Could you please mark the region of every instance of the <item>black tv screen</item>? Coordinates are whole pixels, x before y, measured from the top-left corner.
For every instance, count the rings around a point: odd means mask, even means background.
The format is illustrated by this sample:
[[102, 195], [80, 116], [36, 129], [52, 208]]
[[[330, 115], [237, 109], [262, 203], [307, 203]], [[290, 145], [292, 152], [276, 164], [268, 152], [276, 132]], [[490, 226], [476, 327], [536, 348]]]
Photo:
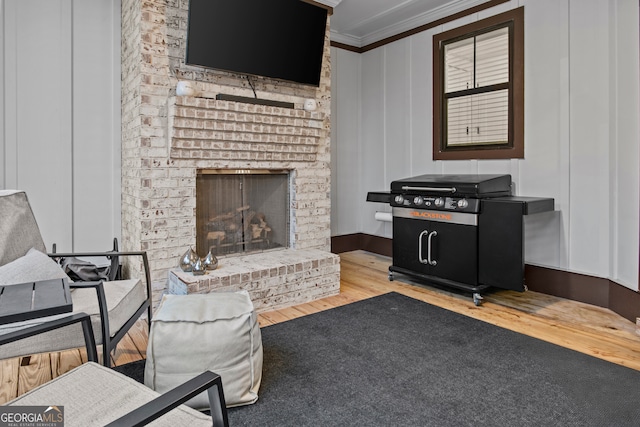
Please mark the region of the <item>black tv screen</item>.
[[243, 74], [262, 76], [318, 86], [320, 80], [327, 15], [327, 9], [299, 0], [190, 0], [187, 39], [186, 64], [201, 66]]

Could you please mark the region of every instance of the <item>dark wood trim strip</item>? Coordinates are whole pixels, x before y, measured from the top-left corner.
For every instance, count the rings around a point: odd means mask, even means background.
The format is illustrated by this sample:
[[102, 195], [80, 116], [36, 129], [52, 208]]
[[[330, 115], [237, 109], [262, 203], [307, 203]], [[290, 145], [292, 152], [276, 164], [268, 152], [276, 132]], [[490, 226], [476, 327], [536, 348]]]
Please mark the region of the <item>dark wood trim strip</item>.
[[331, 252], [337, 254], [350, 251], [359, 250], [365, 250], [374, 253], [386, 256], [392, 256], [392, 240], [387, 238], [361, 233], [338, 236], [331, 237]]
[[301, 0], [306, 3], [307, 3], [326, 9], [329, 16], [333, 14], [333, 7], [327, 5], [313, 0]]
[[331, 252], [337, 254], [361, 249], [361, 240], [360, 238], [363, 233], [356, 233], [354, 234], [344, 235], [331, 237]]
[[640, 317], [640, 292], [635, 291], [612, 281], [609, 281], [609, 290], [608, 309], [635, 323], [637, 318]]
[[[517, 8], [443, 32], [433, 36], [432, 58], [433, 92], [433, 160], [499, 159], [524, 158], [524, 5]], [[443, 43], [463, 37], [468, 37], [472, 34], [500, 26], [511, 26], [509, 40], [509, 68], [510, 83], [509, 94], [509, 104], [513, 106], [509, 110], [509, 145], [489, 145], [481, 147], [466, 147], [446, 148], [445, 139], [441, 132], [446, 129], [445, 122], [445, 108], [446, 102], [443, 98], [444, 76], [442, 75], [444, 68], [444, 58]]]
[[530, 265], [525, 265], [525, 282], [530, 290], [599, 306], [608, 308], [609, 298], [609, 280], [570, 272], [543, 267]]
[[363, 233], [361, 238], [362, 248], [367, 248], [363, 250], [382, 255], [392, 257], [392, 239], [366, 234]]
[[[551, 268], [529, 265], [525, 265], [525, 282], [530, 290], [590, 304], [609, 309], [623, 317], [635, 323], [637, 317], [640, 317], [640, 293], [607, 279], [590, 276]], [[338, 253], [356, 250], [363, 250], [385, 256], [392, 256], [392, 239], [360, 233], [331, 237], [332, 253]]]
[[339, 48], [345, 50], [346, 50], [357, 53], [362, 53], [362, 48], [357, 47], [342, 43], [334, 41], [331, 41], [330, 44], [333, 47]]
[[[393, 36], [388, 37], [360, 48], [350, 46], [350, 50], [354, 52], [361, 53], [371, 50], [421, 32], [466, 16], [475, 13], [479, 12], [509, 1], [511, 0], [492, 0], [487, 2], [454, 14], [403, 32]], [[335, 42], [331, 42], [331, 46], [337, 47], [345, 49], [345, 44]]]

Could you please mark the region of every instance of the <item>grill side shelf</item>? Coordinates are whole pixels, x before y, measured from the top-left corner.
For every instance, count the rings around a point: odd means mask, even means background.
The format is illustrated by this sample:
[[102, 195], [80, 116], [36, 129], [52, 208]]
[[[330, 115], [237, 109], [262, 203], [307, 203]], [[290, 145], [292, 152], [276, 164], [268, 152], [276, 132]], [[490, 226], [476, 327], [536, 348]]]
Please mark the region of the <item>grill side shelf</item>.
[[540, 213], [554, 211], [554, 198], [531, 197], [513, 196], [508, 197], [501, 197], [492, 199], [494, 202], [519, 204], [522, 208], [522, 215], [530, 215]]
[[379, 192], [368, 192], [366, 201], [369, 202], [387, 203], [387, 204], [391, 202], [391, 193], [388, 191], [381, 191]]

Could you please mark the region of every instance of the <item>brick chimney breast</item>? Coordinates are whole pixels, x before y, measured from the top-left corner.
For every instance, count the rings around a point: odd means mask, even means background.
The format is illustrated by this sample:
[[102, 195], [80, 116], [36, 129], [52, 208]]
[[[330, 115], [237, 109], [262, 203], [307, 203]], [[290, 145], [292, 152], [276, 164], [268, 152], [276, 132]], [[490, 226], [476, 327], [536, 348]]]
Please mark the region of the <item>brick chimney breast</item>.
[[[291, 250], [311, 250], [316, 256], [316, 251], [325, 252], [328, 264], [338, 266], [329, 274], [333, 293], [339, 289], [339, 264], [330, 253], [330, 73], [329, 20], [326, 29], [323, 66], [319, 88], [254, 76], [250, 78], [258, 98], [287, 102], [295, 105], [293, 109], [214, 99], [219, 94], [254, 97], [246, 76], [184, 64], [186, 41], [188, 2], [183, 0], [122, 0], [122, 250], [147, 250], [150, 261], [154, 306], [168, 289], [168, 273], [177, 266], [180, 257], [190, 245], [195, 247], [196, 225], [195, 221], [196, 173], [198, 169], [286, 169], [291, 171], [290, 206]], [[189, 81], [198, 96], [176, 96], [177, 81]], [[141, 277], [142, 265], [125, 264], [125, 274]], [[306, 99], [316, 100], [317, 108], [312, 111], [304, 111]]]

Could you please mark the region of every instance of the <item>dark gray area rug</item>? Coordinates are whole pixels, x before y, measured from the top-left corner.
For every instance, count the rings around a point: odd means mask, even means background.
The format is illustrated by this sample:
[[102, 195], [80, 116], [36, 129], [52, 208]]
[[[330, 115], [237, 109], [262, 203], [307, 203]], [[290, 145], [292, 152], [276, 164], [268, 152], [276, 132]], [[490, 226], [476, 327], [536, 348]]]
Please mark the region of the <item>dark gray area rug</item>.
[[[620, 366], [433, 306], [396, 293], [391, 293], [264, 328], [262, 334], [264, 353], [263, 379], [258, 402], [253, 405], [229, 409], [230, 426], [636, 426], [640, 425], [640, 372]], [[139, 362], [137, 372], [145, 365]]]

